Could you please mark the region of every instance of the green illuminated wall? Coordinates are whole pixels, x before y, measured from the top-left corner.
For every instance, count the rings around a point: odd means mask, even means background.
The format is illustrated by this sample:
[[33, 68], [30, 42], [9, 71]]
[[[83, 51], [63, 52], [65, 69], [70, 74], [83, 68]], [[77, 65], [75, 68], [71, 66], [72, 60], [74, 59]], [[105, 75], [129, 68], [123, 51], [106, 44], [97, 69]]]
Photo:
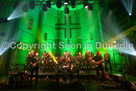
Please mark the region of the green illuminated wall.
[[[20, 42], [30, 44], [36, 43], [37, 38], [38, 40], [37, 36], [38, 26], [39, 19], [38, 21], [39, 13], [39, 6], [36, 6], [34, 10], [30, 10], [29, 8], [28, 12], [24, 13], [23, 12], [23, 17], [21, 17], [19, 22], [19, 26], [17, 30], [16, 38], [16, 42]], [[18, 48], [17, 53], [15, 60], [16, 65], [17, 63], [20, 64], [24, 64], [26, 59], [26, 56], [30, 50], [31, 49], [23, 49], [25, 50], [21, 49], [19, 49]], [[31, 20], [32, 18], [33, 22], [32, 30], [29, 30], [28, 27], [30, 18]]]
[[87, 43], [92, 44], [92, 48], [86, 48], [90, 50], [89, 51], [95, 52], [96, 50], [96, 42], [103, 42], [103, 36], [102, 32], [101, 23], [99, 11], [99, 9], [98, 5], [93, 5], [93, 9], [92, 11], [88, 11], [88, 9], [83, 8], [80, 10], [80, 14], [81, 30], [81, 34], [80, 32], [82, 44], [83, 45], [82, 49], [82, 53], [85, 54], [85, 49], [86, 51], [85, 47], [85, 43]]
[[[52, 8], [48, 9], [46, 12], [42, 10], [41, 6], [36, 6], [34, 10], [28, 9], [27, 13], [22, 12], [23, 17], [13, 20], [12, 20], [6, 24], [2, 24], [0, 27], [0, 33], [2, 32], [6, 32], [6, 36], [4, 38], [0, 36], [1, 39], [0, 42], [2, 42], [6, 40], [9, 41], [13, 41], [31, 44], [36, 43], [55, 43], [56, 45], [56, 49], [52, 48], [48, 48], [35, 49], [35, 51], [39, 52], [41, 57], [44, 51], [48, 52], [52, 51], [55, 54], [60, 51], [61, 55], [66, 51], [71, 51], [71, 52], [74, 57], [76, 52], [81, 51], [84, 56], [86, 49], [84, 45], [88, 43], [92, 44], [92, 48], [86, 48], [88, 49], [94, 53], [97, 49], [95, 43], [98, 42], [103, 42], [103, 36], [101, 22], [99, 11], [99, 7], [98, 3], [93, 5], [93, 9], [94, 10], [90, 11], [87, 9], [83, 8], [83, 5], [77, 5], [74, 9], [69, 6], [68, 6], [70, 10], [69, 14], [66, 15], [64, 12], [64, 6], [60, 9], [57, 8], [56, 5], [52, 5]], [[8, 55], [7, 57], [8, 53], [2, 56], [0, 60], [0, 64], [1, 66], [4, 62], [6, 63], [7, 58], [10, 57], [9, 61], [10, 60], [12, 64], [25, 64], [26, 57], [30, 49], [19, 49], [17, 50], [12, 50], [12, 52], [9, 57]], [[98, 51], [102, 51], [102, 56], [108, 50], [111, 55], [111, 58], [113, 62], [115, 59], [116, 63], [119, 70], [121, 66], [120, 56], [118, 55], [114, 56], [112, 47], [111, 49], [101, 49]], [[66, 44], [81, 44], [81, 49], [79, 48], [73, 48], [75, 49], [70, 48], [66, 49], [67, 48], [60, 49], [58, 48], [58, 44], [59, 42], [63, 42]], [[5, 9], [3, 8], [1, 15], [7, 17], [13, 12], [12, 4]], [[30, 18], [32, 21], [33, 19], [32, 30], [29, 30], [28, 27], [30, 22]], [[47, 39], [45, 39], [45, 33], [47, 33]], [[72, 27], [71, 32], [70, 34], [70, 28]], [[55, 25], [57, 24], [64, 24], [62, 25]], [[65, 23], [64, 25], [65, 21], [66, 19], [66, 25]], [[66, 29], [66, 32], [65, 32], [64, 28]], [[70, 18], [71, 16], [71, 20], [70, 22]], [[112, 61], [113, 66], [114, 64]], [[65, 34], [65, 33], [66, 33], [66, 37]]]
[[[4, 24], [0, 24], [0, 34], [2, 33], [5, 33], [4, 36], [2, 36], [0, 35], [0, 53], [3, 52], [3, 54], [6, 54], [4, 55], [1, 55], [0, 60], [0, 68], [1, 72], [0, 73], [4, 70], [6, 62], [10, 62], [9, 56], [8, 58], [7, 56], [7, 52], [8, 54], [7, 50], [2, 47], [2, 43], [6, 41], [9, 42], [12, 40], [14, 40], [13, 36], [11, 35], [13, 34], [12, 31], [13, 26], [12, 28], [14, 21], [10, 21], [9, 23]], [[11, 7], [7, 7], [7, 5], [3, 6], [5, 7], [1, 7], [0, 12], [0, 17], [3, 17], [4, 15], [4, 18], [8, 17], [11, 13], [13, 9]]]
[[[71, 51], [72, 55], [75, 55], [75, 53], [81, 51], [83, 54], [84, 56], [85, 52], [85, 43], [90, 43], [92, 44], [92, 48], [86, 48], [93, 52], [96, 50], [95, 47], [95, 42], [99, 41], [103, 41], [102, 29], [101, 26], [99, 10], [98, 5], [93, 5], [93, 9], [94, 10], [90, 11], [87, 9], [83, 8], [83, 5], [77, 5], [75, 9], [71, 8], [71, 6], [68, 6], [70, 10], [69, 12], [70, 13], [66, 15], [64, 11], [64, 6], [60, 9], [57, 8], [56, 5], [52, 5], [52, 8], [48, 9], [48, 11], [44, 12], [40, 6], [36, 6], [34, 10], [28, 9], [28, 12], [25, 12], [27, 13], [22, 12], [22, 17], [18, 19], [18, 25], [15, 30], [16, 30], [15, 35], [14, 37], [16, 42], [21, 42], [25, 44], [28, 43], [28, 44], [37, 43], [44, 43], [46, 44], [47, 42], [52, 44], [55, 43], [56, 45], [56, 49], [52, 48], [48, 48], [35, 49], [35, 51], [39, 52], [41, 58], [41, 56], [44, 51], [48, 52], [52, 51], [55, 54], [60, 51], [61, 55], [66, 51]], [[20, 64], [24, 64], [26, 59], [26, 56], [30, 50], [29, 48], [27, 49], [22, 49], [14, 50], [12, 55], [14, 56], [12, 58], [15, 59], [13, 63]], [[65, 48], [61, 49], [57, 47], [59, 46], [58, 43], [60, 42], [64, 42], [64, 44], [81, 44], [81, 50], [80, 47], [75, 47], [74, 49], [70, 48]], [[32, 30], [28, 29], [28, 28], [30, 22], [30, 18], [33, 22], [32, 26]], [[45, 33], [47, 33], [47, 38], [45, 41]], [[66, 31], [66, 33], [64, 29], [60, 29], [65, 27]], [[65, 25], [55, 25], [57, 24], [63, 24]], [[66, 21], [66, 24], [63, 23]], [[11, 15], [9, 14], [8, 14], [6, 15]], [[16, 21], [14, 20], [13, 20], [11, 21]]]

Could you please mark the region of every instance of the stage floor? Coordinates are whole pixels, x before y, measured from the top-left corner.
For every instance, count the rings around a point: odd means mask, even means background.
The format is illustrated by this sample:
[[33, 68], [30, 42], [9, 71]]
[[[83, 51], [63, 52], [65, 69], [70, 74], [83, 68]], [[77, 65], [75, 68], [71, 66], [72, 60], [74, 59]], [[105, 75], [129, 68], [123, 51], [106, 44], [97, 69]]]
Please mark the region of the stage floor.
[[107, 86], [102, 83], [103, 82], [98, 82], [95, 78], [91, 77], [93, 78], [81, 78], [78, 82], [75, 78], [71, 83], [70, 85], [70, 83], [66, 84], [62, 81], [59, 82], [59, 84], [55, 82], [57, 81], [54, 79], [39, 79], [37, 85], [33, 79], [31, 87], [30, 85], [24, 87], [20, 87], [16, 86], [13, 88], [9, 88], [8, 86], [3, 88], [1, 87], [0, 86], [0, 91], [10, 90], [25, 91], [31, 90], [35, 90], [42, 91], [40, 90], [47, 91], [118, 91], [116, 90], [121, 91], [127, 91], [129, 90], [124, 88], [120, 86], [115, 85], [117, 86], [113, 87], [105, 87]]

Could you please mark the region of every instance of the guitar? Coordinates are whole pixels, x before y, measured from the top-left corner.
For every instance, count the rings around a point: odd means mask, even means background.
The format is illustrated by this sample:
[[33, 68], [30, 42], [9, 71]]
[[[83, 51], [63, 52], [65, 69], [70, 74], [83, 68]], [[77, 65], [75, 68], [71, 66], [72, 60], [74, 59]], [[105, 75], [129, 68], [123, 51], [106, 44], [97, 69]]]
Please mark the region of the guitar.
[[42, 60], [44, 60], [42, 58], [40, 59], [36, 62], [35, 63], [31, 63], [31, 67], [33, 68]]
[[107, 55], [103, 58], [106, 60], [109, 60], [109, 56], [108, 58], [109, 55]]
[[93, 62], [95, 63], [95, 67], [100, 67], [98, 66], [104, 62], [103, 59], [97, 62]]

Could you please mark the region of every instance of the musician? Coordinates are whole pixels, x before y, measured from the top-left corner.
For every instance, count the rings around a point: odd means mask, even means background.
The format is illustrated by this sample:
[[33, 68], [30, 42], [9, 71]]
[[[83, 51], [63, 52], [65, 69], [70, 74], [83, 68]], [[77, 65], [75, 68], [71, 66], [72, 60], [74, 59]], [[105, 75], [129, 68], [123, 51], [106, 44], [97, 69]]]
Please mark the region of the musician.
[[95, 67], [97, 76], [97, 79], [100, 80], [99, 78], [100, 76], [100, 70], [102, 74], [102, 78], [101, 81], [104, 81], [104, 69], [102, 64], [103, 60], [101, 55], [100, 52], [96, 51], [95, 54], [97, 55], [93, 57], [93, 62], [95, 63]]
[[85, 58], [86, 64], [88, 62], [89, 54], [88, 48], [86, 51]]
[[33, 74], [35, 71], [36, 73], [35, 78], [36, 78], [35, 82], [37, 85], [38, 81], [38, 77], [39, 63], [40, 63], [39, 59], [38, 55], [39, 56], [38, 52], [34, 54], [36, 55], [34, 57], [33, 55], [31, 62], [30, 61], [31, 66], [31, 70], [30, 83], [30, 85], [32, 80]]
[[89, 59], [90, 53], [88, 49], [86, 50], [85, 59], [85, 65], [87, 68], [88, 74], [89, 76], [89, 72], [90, 64]]
[[65, 82], [69, 82], [68, 81], [70, 78], [70, 82], [73, 78], [73, 72], [72, 74], [73, 65], [71, 63], [71, 58], [69, 56], [66, 61], [63, 62], [63, 67], [62, 65], [63, 71], [64, 76], [63, 74], [63, 79]]
[[25, 64], [27, 72], [29, 69], [30, 71], [30, 64], [29, 66], [31, 59], [31, 57], [32, 55], [30, 51], [26, 57], [26, 66]]
[[31, 52], [30, 51], [26, 57], [26, 63], [27, 65], [30, 61], [31, 56]]
[[47, 62], [47, 56], [48, 56], [44, 50], [44, 52], [42, 56], [42, 65], [41, 66], [43, 67], [43, 71], [45, 71]]
[[[35, 54], [34, 50], [31, 51], [31, 53], [30, 51], [28, 55], [30, 56], [27, 56], [26, 63], [28, 66], [27, 65], [28, 68], [26, 69], [31, 70], [30, 64], [31, 65], [30, 63], [33, 58], [34, 58]], [[29, 60], [29, 61], [28, 62], [28, 60]]]
[[77, 62], [78, 68], [80, 72], [81, 73], [82, 73], [83, 63], [83, 57], [81, 53], [82, 52], [79, 52], [77, 58], [78, 61]]
[[69, 50], [67, 56], [67, 57], [71, 58], [71, 54]]
[[99, 56], [102, 57], [101, 53], [102, 52], [98, 51]]
[[42, 56], [43, 63], [46, 63], [47, 57], [47, 55], [45, 51], [44, 52]]
[[62, 63], [65, 62], [67, 57], [66, 58], [66, 53], [64, 51], [62, 58], [62, 62], [61, 60]]
[[48, 60], [48, 71], [51, 72], [53, 71], [53, 59], [51, 55], [54, 53], [51, 52], [47, 54], [49, 55], [47, 56]]
[[63, 68], [66, 69], [64, 68], [70, 69], [71, 65], [70, 61], [71, 63], [71, 60], [69, 56], [66, 61], [63, 62]]
[[67, 50], [65, 53], [67, 58], [68, 52]]
[[105, 54], [104, 54], [105, 66], [105, 70], [107, 71], [108, 70], [107, 67], [108, 69], [107, 64], [109, 64], [111, 72], [112, 74], [112, 69], [110, 59], [110, 55], [107, 50]]
[[35, 53], [33, 49], [31, 52], [31, 57], [33, 58], [35, 55]]

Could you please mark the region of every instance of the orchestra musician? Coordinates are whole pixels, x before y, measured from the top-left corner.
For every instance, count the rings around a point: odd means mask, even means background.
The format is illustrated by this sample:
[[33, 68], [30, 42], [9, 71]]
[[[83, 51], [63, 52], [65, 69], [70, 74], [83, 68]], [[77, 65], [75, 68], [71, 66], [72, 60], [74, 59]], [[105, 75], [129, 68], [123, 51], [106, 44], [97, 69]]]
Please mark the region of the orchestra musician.
[[45, 51], [44, 52], [42, 56], [43, 62], [44, 63], [46, 63], [47, 57], [47, 55]]
[[38, 75], [39, 65], [40, 61], [38, 60], [40, 60], [38, 56], [39, 56], [38, 52], [34, 54], [36, 55], [34, 57], [33, 55], [31, 62], [30, 60], [31, 67], [31, 71], [30, 82], [30, 86], [31, 84], [34, 71], [35, 72], [36, 72], [35, 78], [35, 82], [37, 85], [38, 81]]
[[67, 59], [68, 51], [65, 52], [66, 57]]
[[61, 60], [62, 63], [65, 62], [67, 57], [65, 52], [64, 51], [62, 58], [62, 62]]
[[63, 71], [63, 79], [65, 82], [66, 84], [69, 80], [70, 82], [73, 78], [73, 72], [72, 74], [73, 65], [71, 63], [71, 58], [70, 57], [66, 57], [68, 58], [64, 61], [63, 62], [63, 67], [62, 65]]
[[[95, 67], [98, 81], [101, 80], [103, 83], [104, 81], [104, 70], [102, 62], [104, 61], [102, 58], [101, 54], [99, 53], [101, 52], [96, 51], [95, 54], [96, 54], [93, 58], [93, 62], [95, 63]], [[102, 79], [100, 79], [100, 70], [102, 74]]]
[[88, 63], [89, 54], [89, 50], [87, 48], [85, 56], [85, 63]]
[[31, 57], [32, 55], [30, 51], [26, 57], [26, 66], [25, 64], [26, 68], [25, 70], [30, 71], [30, 65]]
[[107, 63], [108, 65], [109, 63], [109, 66], [112, 74], [112, 69], [110, 59], [110, 55], [107, 50], [105, 54], [104, 54], [105, 66], [105, 70], [108, 71]]
[[47, 54], [48, 64], [48, 72], [50, 72], [50, 74], [53, 70], [53, 59], [51, 55], [53, 53], [51, 52]]
[[79, 73], [83, 74], [82, 73], [83, 65], [83, 57], [80, 51], [77, 56], [77, 66], [78, 64], [77, 68], [79, 69]]
[[68, 57], [71, 59], [71, 54], [69, 50], [67, 56]]
[[48, 56], [44, 50], [44, 52], [42, 56], [42, 62], [43, 66], [42, 64], [43, 68], [43, 73], [45, 71], [47, 62], [47, 56]]
[[89, 76], [90, 65], [89, 56], [90, 58], [91, 54], [87, 48], [85, 56], [85, 64], [87, 68], [88, 74]]

